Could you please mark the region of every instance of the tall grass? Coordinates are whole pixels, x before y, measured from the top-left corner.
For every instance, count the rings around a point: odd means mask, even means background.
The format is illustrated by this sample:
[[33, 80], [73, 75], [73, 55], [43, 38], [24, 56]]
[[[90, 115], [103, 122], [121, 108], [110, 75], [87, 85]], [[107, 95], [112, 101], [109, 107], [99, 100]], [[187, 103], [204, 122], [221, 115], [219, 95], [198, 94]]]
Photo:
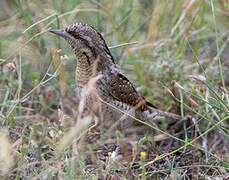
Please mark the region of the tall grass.
[[[228, 140], [229, 98], [229, 68], [228, 27], [229, 3], [224, 0], [194, 0], [190, 1], [170, 0], [161, 1], [155, 0], [96, 1], [92, 0], [84, 1], [79, 0], [57, 1], [34, 1], [18, 0], [10, 1], [2, 0], [0, 4], [2, 8], [0, 15], [0, 122], [1, 126], [0, 143], [5, 146], [0, 151], [0, 178], [24, 179], [37, 178], [49, 179], [104, 178], [120, 178], [133, 179], [135, 175], [139, 179], [144, 169], [144, 177], [155, 178], [175, 178], [179, 179], [192, 178], [228, 178], [229, 138]], [[79, 110], [78, 105], [80, 100], [76, 96], [77, 86], [75, 79], [75, 71], [76, 59], [65, 41], [49, 34], [47, 30], [51, 28], [61, 29], [75, 22], [84, 22], [96, 27], [103, 35], [117, 63], [146, 98], [160, 109], [170, 111], [185, 116], [189, 115], [192, 120], [171, 126], [166, 120], [162, 120], [160, 127], [152, 127], [154, 134], [147, 135], [130, 148], [127, 140], [117, 132], [118, 142], [122, 150], [122, 158], [117, 150], [106, 150], [107, 146], [100, 141], [89, 146], [83, 141], [77, 142], [78, 132], [74, 132], [70, 127], [76, 127], [76, 131], [80, 129], [76, 122]], [[147, 155], [143, 169], [141, 164], [140, 153], [144, 151]], [[85, 163], [87, 156], [91, 156], [92, 166]]]

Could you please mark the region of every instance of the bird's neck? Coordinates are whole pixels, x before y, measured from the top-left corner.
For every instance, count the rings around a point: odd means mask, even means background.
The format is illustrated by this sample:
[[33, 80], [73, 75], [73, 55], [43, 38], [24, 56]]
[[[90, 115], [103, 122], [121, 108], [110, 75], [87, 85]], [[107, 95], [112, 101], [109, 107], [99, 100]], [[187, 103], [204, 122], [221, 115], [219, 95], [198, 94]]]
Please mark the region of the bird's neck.
[[[84, 87], [82, 86], [86, 85], [92, 76], [93, 74], [93, 66], [92, 66], [93, 64], [89, 62], [92, 62], [92, 59], [88, 60], [88, 59], [89, 58], [83, 54], [78, 54], [80, 53], [76, 54], [77, 61], [76, 70], [76, 81], [78, 82], [79, 86]], [[91, 58], [93, 57], [88, 57], [90, 58]]]
[[104, 72], [109, 71], [113, 67], [114, 69], [115, 64], [112, 55], [107, 53], [105, 51], [101, 53], [98, 53], [97, 57], [96, 57], [93, 55], [92, 57], [91, 54], [79, 53], [81, 52], [75, 53], [77, 59], [76, 74], [76, 79], [80, 87], [81, 85], [82, 87], [88, 83], [91, 78], [99, 74], [99, 73], [103, 74]]

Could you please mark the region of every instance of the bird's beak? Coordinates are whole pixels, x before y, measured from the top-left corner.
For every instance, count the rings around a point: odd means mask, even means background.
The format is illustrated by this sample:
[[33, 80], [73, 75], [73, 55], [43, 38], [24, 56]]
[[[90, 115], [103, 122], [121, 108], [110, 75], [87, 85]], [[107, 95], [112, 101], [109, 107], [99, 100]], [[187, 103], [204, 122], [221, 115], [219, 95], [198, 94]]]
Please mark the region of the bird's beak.
[[64, 30], [49, 30], [49, 32], [53, 33], [62, 37], [67, 38], [70, 36], [69, 33], [68, 33]]

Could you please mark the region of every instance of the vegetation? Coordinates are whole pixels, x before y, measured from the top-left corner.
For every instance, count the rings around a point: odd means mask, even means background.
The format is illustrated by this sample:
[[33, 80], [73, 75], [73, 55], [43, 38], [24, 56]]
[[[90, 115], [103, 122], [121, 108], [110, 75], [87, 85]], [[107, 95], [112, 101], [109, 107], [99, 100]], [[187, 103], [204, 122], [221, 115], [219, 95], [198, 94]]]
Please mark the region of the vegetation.
[[[229, 4], [227, 0], [140, 0], [108, 0], [86, 0], [48, 0], [1, 0], [0, 27], [0, 178], [15, 179], [139, 179], [229, 179], [229, 45]], [[113, 147], [100, 141], [90, 144], [85, 144], [82, 137], [85, 133], [85, 128], [92, 117], [90, 115], [76, 124], [79, 101], [76, 95], [77, 87], [75, 80], [75, 68], [76, 60], [72, 51], [65, 41], [47, 32], [48, 29], [62, 29], [75, 22], [85, 22], [95, 27], [103, 34], [116, 61], [131, 81], [138, 87], [146, 98], [160, 109], [191, 117], [189, 121], [171, 125], [164, 118], [158, 127], [153, 127], [152, 133], [133, 145], [121, 138], [121, 134], [117, 132], [119, 143], [125, 147], [118, 151]]]

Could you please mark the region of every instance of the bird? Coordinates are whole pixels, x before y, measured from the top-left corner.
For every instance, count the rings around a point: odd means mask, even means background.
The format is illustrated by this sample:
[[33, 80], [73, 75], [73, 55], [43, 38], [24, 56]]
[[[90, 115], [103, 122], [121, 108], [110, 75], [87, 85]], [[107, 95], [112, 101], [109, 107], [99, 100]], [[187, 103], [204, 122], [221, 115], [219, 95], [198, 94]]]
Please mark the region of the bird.
[[[79, 95], [81, 98], [85, 97], [83, 101], [86, 109], [92, 111], [99, 121], [101, 121], [104, 129], [110, 128], [115, 124], [120, 131], [128, 134], [131, 130], [133, 126], [140, 126], [141, 122], [146, 123], [154, 124], [156, 119], [165, 118], [171, 119], [177, 121], [184, 119], [179, 115], [159, 110], [142, 96], [136, 89], [117, 64], [108, 47], [101, 33], [99, 32], [92, 26], [81, 22], [67, 26], [64, 30], [48, 30], [52, 33], [62, 37], [66, 40], [72, 49], [76, 57], [76, 72], [75, 76], [79, 89]], [[144, 132], [144, 124], [143, 128], [139, 128]], [[136, 120], [140, 120], [140, 122], [136, 122]], [[93, 88], [93, 91], [88, 90]]]

